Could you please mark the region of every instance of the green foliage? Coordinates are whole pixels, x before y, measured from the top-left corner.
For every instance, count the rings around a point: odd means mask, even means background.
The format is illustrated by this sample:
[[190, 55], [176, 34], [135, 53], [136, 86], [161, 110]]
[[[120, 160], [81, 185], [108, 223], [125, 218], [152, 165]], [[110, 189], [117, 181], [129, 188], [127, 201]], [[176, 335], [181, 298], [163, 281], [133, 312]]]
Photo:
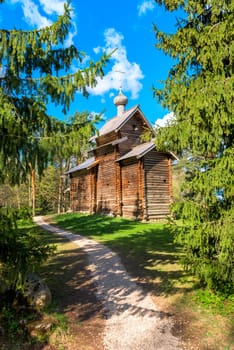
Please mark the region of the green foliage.
[[[101, 115], [95, 115], [85, 111], [81, 113], [77, 112], [65, 122], [61, 122], [53, 119], [53, 131], [51, 137], [43, 139], [42, 143], [45, 149], [49, 152], [50, 156], [51, 162], [55, 167], [57, 175], [57, 183], [53, 182], [54, 186], [53, 192], [57, 190], [57, 197], [52, 206], [54, 210], [57, 201], [57, 211], [59, 212], [68, 208], [64, 192], [67, 188], [69, 186], [67, 178], [64, 178], [64, 173], [77, 164], [87, 158], [91, 145], [89, 141], [91, 137], [95, 135], [96, 129], [95, 124], [100, 121]], [[43, 183], [46, 183], [46, 179], [44, 176]], [[44, 202], [48, 202], [46, 198]], [[43, 206], [45, 210], [46, 209], [44, 204]], [[51, 185], [47, 183], [50, 188]], [[42, 208], [42, 206], [38, 205]]]
[[[78, 69], [76, 73], [57, 76], [59, 72], [64, 71], [67, 73], [75, 59], [80, 64], [86, 55], [82, 52], [72, 45], [64, 49], [64, 42], [72, 25], [71, 18], [71, 5], [64, 3], [64, 14], [58, 17], [57, 21], [49, 27], [46, 27], [39, 30], [23, 31], [15, 29], [11, 31], [5, 30], [0, 31], [1, 44], [0, 57], [0, 63], [6, 67], [6, 76], [2, 83], [3, 91], [10, 89], [12, 95], [20, 95], [27, 96], [26, 92], [29, 92], [30, 96], [36, 96], [37, 101], [41, 100], [45, 102], [51, 101], [63, 105], [64, 112], [68, 109], [76, 91], [79, 90], [86, 96], [88, 95], [87, 90], [88, 86], [93, 87], [96, 83], [96, 77], [104, 75], [103, 69], [109, 57], [105, 54], [101, 57], [99, 62], [90, 62], [86, 68]], [[35, 72], [39, 72], [40, 78], [33, 77]]]
[[[35, 207], [35, 173], [41, 176], [48, 165], [49, 161], [54, 160], [54, 153], [59, 151], [55, 146], [56, 142], [60, 142], [60, 150], [62, 144], [68, 145], [63, 133], [68, 131], [68, 126], [50, 117], [47, 111], [47, 103], [53, 103], [57, 105], [61, 105], [63, 113], [67, 112], [76, 92], [80, 91], [84, 96], [88, 96], [87, 87], [95, 86], [97, 77], [103, 77], [105, 68], [109, 57], [104, 53], [97, 62], [90, 61], [82, 64], [85, 54], [72, 45], [68, 47], [64, 46], [66, 38], [72, 25], [70, 0], [64, 6], [64, 14], [58, 17], [57, 21], [50, 26], [38, 30], [24, 31], [16, 29], [10, 30], [0, 29], [0, 183], [6, 183], [12, 185], [24, 183], [31, 175], [32, 196], [31, 196], [33, 211]], [[23, 233], [17, 229], [15, 213], [7, 209], [1, 209], [0, 216], [0, 255], [1, 271], [11, 288], [19, 288], [28, 269], [34, 269], [48, 254], [50, 250], [42, 245], [29, 233]], [[88, 139], [90, 125], [87, 119], [81, 117], [80, 121], [83, 125], [76, 134]], [[73, 64], [78, 67], [76, 73], [70, 74], [69, 69]], [[81, 147], [77, 147], [76, 152], [82, 152]], [[49, 142], [53, 137], [53, 145]]]
[[16, 313], [14, 310], [4, 305], [1, 311], [1, 316], [2, 320], [6, 326], [6, 328], [8, 331], [9, 337], [15, 337], [16, 335], [19, 336], [21, 335], [22, 337], [22, 332], [20, 332], [20, 324], [18, 320], [17, 321]]
[[207, 309], [212, 310], [212, 313], [219, 313], [219, 314], [232, 317], [234, 313], [234, 295], [226, 296], [228, 295], [217, 293], [215, 294], [207, 290], [198, 290], [195, 294], [193, 298], [196, 302], [199, 302], [203, 304]]
[[43, 243], [43, 241], [35, 235], [35, 232], [20, 230], [17, 226], [17, 221], [28, 219], [31, 214], [30, 209], [24, 208], [20, 210], [5, 208], [0, 208], [0, 223], [1, 221], [0, 230], [0, 278], [6, 285], [8, 289], [11, 289], [16, 291], [22, 289], [22, 288], [26, 274], [36, 270], [42, 262], [46, 260], [53, 251], [53, 247]]
[[58, 170], [53, 166], [48, 166], [48, 168], [44, 171], [43, 175], [40, 179], [39, 178], [37, 183], [36, 202], [36, 211], [38, 215], [47, 214], [53, 212], [51, 213], [55, 213], [57, 212], [58, 200], [58, 177], [59, 179]]
[[0, 185], [0, 207], [11, 207], [18, 208], [18, 209], [29, 205], [29, 186], [28, 182], [24, 183], [19, 186], [17, 185], [13, 186], [6, 182], [5, 183], [5, 184]]
[[185, 181], [182, 188], [183, 194], [182, 204], [177, 206], [179, 216], [182, 220], [182, 225], [176, 227], [176, 241], [183, 245], [186, 256], [184, 260], [185, 266], [193, 271], [205, 285], [215, 290], [226, 289], [233, 292], [234, 278], [233, 273], [234, 241], [233, 225], [234, 221], [234, 142], [233, 87], [234, 83], [233, 66], [233, 31], [234, 19], [233, 15], [234, 1], [196, 1], [192, 0], [185, 2], [167, 0], [155, 2], [163, 3], [171, 10], [180, 5], [184, 12], [184, 17], [178, 25], [177, 31], [173, 34], [166, 34], [154, 27], [157, 40], [156, 47], [162, 50], [176, 61], [169, 73], [163, 89], [155, 89], [154, 94], [165, 107], [174, 112], [175, 117], [167, 127], [158, 129], [157, 142], [159, 148], [163, 149], [168, 148], [180, 154], [185, 153], [192, 155], [184, 167], [185, 171]]
[[80, 113], [76, 112], [73, 116], [70, 116], [67, 122], [53, 121], [53, 130], [52, 137], [46, 138], [43, 142], [46, 148], [50, 149], [52, 161], [58, 166], [62, 162], [64, 165], [62, 170], [62, 174], [63, 173], [71, 168], [70, 167], [80, 161], [84, 160], [85, 157], [87, 157], [87, 153], [90, 149], [89, 139], [95, 134], [96, 130], [95, 124], [100, 121], [101, 115], [93, 115], [86, 111]]
[[[64, 47], [64, 42], [72, 25], [70, 1], [64, 7], [64, 14], [58, 17], [57, 21], [49, 27], [29, 31], [15, 30], [0, 30], [0, 65], [1, 69], [0, 88], [0, 182], [8, 175], [10, 183], [18, 183], [25, 180], [27, 174], [32, 169], [36, 169], [40, 175], [48, 163], [49, 157], [48, 150], [44, 147], [42, 139], [52, 136], [56, 130], [56, 123], [47, 115], [46, 105], [51, 102], [61, 106], [65, 114], [77, 91], [81, 91], [84, 96], [88, 96], [87, 87], [95, 86], [97, 77], [102, 77], [109, 57], [105, 53], [97, 63], [91, 61], [83, 68], [82, 62], [86, 55], [73, 46]], [[72, 64], [78, 65], [79, 69], [73, 74], [67, 73]]]

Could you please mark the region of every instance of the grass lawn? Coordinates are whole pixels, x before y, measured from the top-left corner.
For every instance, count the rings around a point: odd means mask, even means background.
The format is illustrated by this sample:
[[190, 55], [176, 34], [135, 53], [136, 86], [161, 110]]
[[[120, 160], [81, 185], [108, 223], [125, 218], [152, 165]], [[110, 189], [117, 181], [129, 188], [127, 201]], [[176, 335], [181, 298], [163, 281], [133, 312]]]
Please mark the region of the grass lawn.
[[120, 218], [105, 217], [96, 215], [83, 215], [74, 213], [55, 215], [50, 220], [57, 225], [66, 229], [94, 239], [107, 245], [119, 254], [126, 268], [139, 284], [150, 290], [154, 297], [155, 301], [159, 306], [175, 315], [175, 333], [185, 339], [190, 348], [201, 350], [210, 349], [215, 350], [234, 349], [233, 324], [233, 298], [225, 299], [221, 296], [217, 296], [200, 288], [198, 282], [189, 272], [185, 272], [179, 262], [183, 254], [182, 249], [173, 243], [173, 238], [166, 223], [143, 223]]
[[173, 242], [173, 237], [169, 232], [168, 228], [165, 223], [142, 223], [121, 218], [106, 217], [95, 215], [81, 215], [72, 213], [53, 217], [53, 220], [61, 227], [94, 239], [107, 245], [119, 254], [127, 269], [137, 276], [143, 279], [147, 279], [147, 284], [152, 281], [157, 284], [157, 289], [154, 291], [164, 295], [173, 294], [178, 290], [188, 291], [192, 288], [194, 279], [186, 274], [178, 263], [181, 256], [182, 252], [179, 246], [175, 246]]

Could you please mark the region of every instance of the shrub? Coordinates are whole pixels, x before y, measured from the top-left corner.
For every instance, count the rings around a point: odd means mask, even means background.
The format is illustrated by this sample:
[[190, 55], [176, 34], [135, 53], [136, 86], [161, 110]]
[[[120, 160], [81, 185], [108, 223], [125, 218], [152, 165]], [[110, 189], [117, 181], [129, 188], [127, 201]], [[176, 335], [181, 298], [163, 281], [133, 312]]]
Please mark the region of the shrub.
[[47, 258], [53, 252], [54, 248], [44, 243], [41, 239], [37, 237], [33, 231], [19, 230], [17, 226], [17, 220], [24, 218], [28, 218], [30, 215], [30, 211], [25, 209], [20, 211], [14, 209], [4, 208], [0, 208], [0, 279], [2, 279], [9, 290], [13, 290], [16, 292], [22, 290], [26, 274], [29, 272], [35, 271]]

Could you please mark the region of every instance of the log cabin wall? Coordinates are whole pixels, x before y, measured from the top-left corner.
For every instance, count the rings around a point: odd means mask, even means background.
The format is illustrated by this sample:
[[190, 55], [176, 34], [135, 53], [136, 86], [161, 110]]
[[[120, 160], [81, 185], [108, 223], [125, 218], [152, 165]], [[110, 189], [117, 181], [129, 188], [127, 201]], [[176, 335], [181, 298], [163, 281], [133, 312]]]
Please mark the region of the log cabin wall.
[[90, 213], [93, 214], [97, 212], [97, 181], [98, 169], [98, 165], [91, 168], [90, 175]]
[[115, 140], [117, 139], [117, 133], [114, 131], [111, 132], [107, 134], [103, 135], [102, 135], [98, 137], [97, 137], [96, 141], [97, 147], [98, 147], [105, 144]]
[[110, 145], [106, 146], [96, 151], [96, 158], [99, 162], [96, 183], [96, 212], [103, 214], [111, 214], [115, 215], [117, 210], [116, 205], [116, 169], [115, 158], [116, 156], [114, 151], [114, 147]]
[[[119, 162], [115, 162], [115, 169], [116, 187], [116, 215], [118, 216], [122, 216], [122, 176], [121, 167]], [[116, 149], [116, 154], [118, 154], [117, 151]]]
[[131, 119], [124, 125], [123, 126], [119, 132], [119, 137], [123, 137], [127, 136], [128, 140], [119, 145], [119, 152], [120, 156], [121, 156], [128, 152], [134, 147], [141, 143], [142, 143], [141, 138], [142, 135], [145, 131], [146, 125], [143, 119], [139, 113], [134, 114]]
[[144, 188], [146, 205], [146, 219], [151, 221], [158, 220], [164, 218], [168, 215], [170, 215], [171, 194], [171, 180], [170, 161], [169, 156], [163, 153], [160, 153], [155, 150], [151, 150], [149, 153], [144, 156], [144, 160], [145, 182]]
[[142, 158], [138, 160], [138, 181], [139, 199], [139, 203], [141, 215], [141, 220], [147, 220], [146, 211], [146, 201], [144, 189], [145, 189], [145, 182], [144, 163], [144, 158]]
[[82, 170], [76, 173], [72, 174], [71, 173], [70, 184], [70, 189], [71, 207], [72, 211], [75, 211], [89, 213], [90, 211], [90, 201], [91, 197], [90, 186], [90, 175], [88, 170]]
[[140, 184], [139, 167], [138, 162], [135, 158], [133, 159], [128, 159], [121, 162], [122, 192], [122, 216], [124, 217], [138, 219], [142, 219], [142, 197], [140, 189]]

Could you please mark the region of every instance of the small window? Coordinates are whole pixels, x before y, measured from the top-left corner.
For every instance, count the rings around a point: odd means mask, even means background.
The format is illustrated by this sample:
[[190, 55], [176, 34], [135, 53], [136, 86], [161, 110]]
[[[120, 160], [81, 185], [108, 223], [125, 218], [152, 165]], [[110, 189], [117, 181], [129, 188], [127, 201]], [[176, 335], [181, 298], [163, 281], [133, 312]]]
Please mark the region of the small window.
[[133, 124], [132, 126], [134, 131], [137, 131], [138, 129], [137, 125]]

